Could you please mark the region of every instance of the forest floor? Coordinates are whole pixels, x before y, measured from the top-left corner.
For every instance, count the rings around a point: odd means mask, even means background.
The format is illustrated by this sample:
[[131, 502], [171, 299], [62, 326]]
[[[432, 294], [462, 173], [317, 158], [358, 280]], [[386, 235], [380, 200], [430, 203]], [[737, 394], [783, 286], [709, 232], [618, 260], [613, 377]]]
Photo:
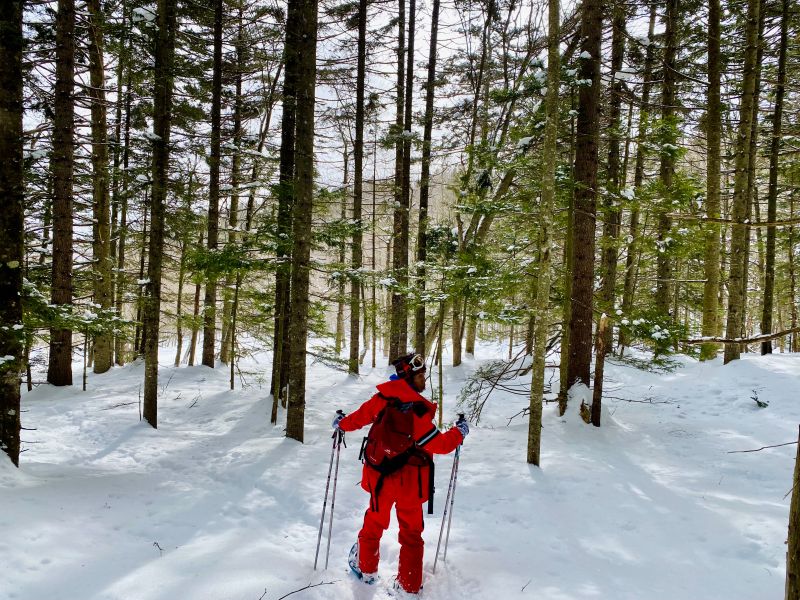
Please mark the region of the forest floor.
[[[335, 409], [354, 410], [389, 373], [384, 366], [354, 378], [320, 364], [310, 365], [305, 445], [284, 438], [283, 427], [269, 425], [268, 354], [246, 359], [241, 366], [248, 386], [229, 392], [227, 369], [168, 367], [173, 349], [164, 349], [157, 431], [138, 420], [143, 364], [132, 364], [88, 379], [88, 390], [40, 386], [23, 398], [26, 447], [19, 471], [0, 459], [0, 599], [26, 600], [276, 600], [307, 585], [323, 584], [291, 595], [292, 599], [378, 600], [386, 598], [399, 556], [395, 520], [383, 540], [379, 585], [366, 587], [349, 575], [346, 560], [369, 499], [358, 485], [360, 433], [351, 434], [341, 456], [329, 569], [313, 571], [314, 553], [331, 448], [330, 423]], [[678, 358], [681, 367], [671, 373], [649, 373], [622, 364], [606, 365], [608, 398], [601, 429], [582, 424], [575, 405], [560, 419], [553, 404], [544, 406], [541, 469], [526, 465], [527, 418], [508, 419], [527, 405], [527, 398], [503, 392], [493, 396], [463, 446], [447, 561], [430, 574], [453, 456], [438, 457], [435, 516], [426, 517], [425, 598], [432, 600], [534, 598], [538, 600], [755, 600], [783, 597], [789, 497], [796, 447], [792, 445], [749, 453], [729, 453], [797, 440], [800, 355], [777, 354], [766, 357], [749, 355], [729, 366]], [[453, 421], [457, 394], [470, 372], [506, 350], [486, 343], [459, 368], [446, 368], [445, 416]], [[75, 364], [75, 381], [80, 382], [80, 365]], [[770, 404], [760, 409], [752, 396]]]

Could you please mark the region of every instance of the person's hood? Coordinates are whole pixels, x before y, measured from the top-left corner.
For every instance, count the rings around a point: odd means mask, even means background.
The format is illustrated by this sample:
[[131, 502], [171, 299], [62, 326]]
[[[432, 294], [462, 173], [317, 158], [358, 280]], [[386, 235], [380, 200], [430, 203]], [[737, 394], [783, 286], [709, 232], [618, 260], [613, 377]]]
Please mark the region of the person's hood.
[[431, 418], [436, 414], [437, 404], [429, 400], [414, 390], [407, 380], [403, 379], [397, 379], [385, 382], [376, 386], [380, 394], [387, 399], [396, 398], [403, 402], [422, 402]]

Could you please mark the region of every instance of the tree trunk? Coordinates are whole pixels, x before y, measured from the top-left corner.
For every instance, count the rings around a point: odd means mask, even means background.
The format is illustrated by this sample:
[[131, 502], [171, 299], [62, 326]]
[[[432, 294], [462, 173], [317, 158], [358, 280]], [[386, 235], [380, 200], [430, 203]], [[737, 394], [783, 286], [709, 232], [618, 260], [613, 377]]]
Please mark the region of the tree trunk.
[[174, 362], [175, 367], [179, 367], [183, 346], [183, 317], [182, 313], [183, 307], [183, 292], [186, 270], [186, 264], [188, 240], [185, 240], [180, 243], [181, 253], [180, 251], [176, 309], [176, 352]]
[[[125, 264], [127, 233], [127, 214], [129, 198], [129, 178], [128, 174], [129, 156], [132, 94], [131, 89], [131, 65], [126, 61], [125, 121], [124, 128], [124, 139], [122, 155], [121, 192], [121, 198], [117, 266], [115, 300], [116, 311], [118, 316], [123, 317], [123, 293], [126, 280], [125, 273]], [[118, 335], [115, 339], [115, 361], [117, 365], [123, 365], [125, 361], [125, 345], [124, 338]], [[128, 41], [128, 50], [130, 50], [130, 41]]]
[[[191, 339], [189, 348], [188, 363], [187, 361], [188, 366], [194, 366], [196, 355], [196, 349], [198, 337], [199, 327], [200, 299], [201, 293], [201, 284], [199, 280], [195, 283], [195, 290], [193, 306], [193, 313]], [[201, 231], [198, 246], [202, 248], [204, 240], [204, 232]]]
[[[243, 102], [242, 85], [242, 73], [244, 69], [244, 49], [242, 17], [242, 9], [240, 5], [238, 17], [236, 52], [235, 92], [233, 122], [233, 140], [234, 148], [231, 160], [231, 196], [229, 208], [228, 231], [227, 244], [234, 249], [237, 244], [239, 220], [239, 188], [241, 177], [241, 148], [243, 132], [242, 127], [242, 106]], [[225, 364], [232, 360], [232, 350], [234, 346], [234, 333], [232, 328], [234, 297], [238, 292], [238, 276], [231, 272], [226, 275], [224, 294], [223, 317], [223, 331], [220, 354], [221, 362]]]
[[[334, 347], [337, 358], [340, 354], [344, 343], [345, 332], [344, 331], [345, 307], [345, 284], [344, 277], [340, 277], [337, 286], [338, 290], [336, 326]], [[343, 167], [342, 200], [341, 204], [340, 219], [344, 222], [347, 217], [347, 190], [349, 183], [349, 157], [347, 139], [346, 133], [342, 132], [343, 151], [342, 155]], [[339, 248], [339, 263], [343, 269], [346, 259], [346, 245], [343, 241]]]
[[[798, 323], [798, 314], [796, 297], [796, 278], [794, 260], [794, 227], [789, 227], [787, 234], [787, 268], [789, 280], [789, 295], [788, 302], [790, 309], [791, 329], [796, 328]], [[800, 350], [800, 336], [794, 333], [791, 338], [790, 349], [792, 352]], [[790, 210], [790, 218], [794, 218], [794, 191], [789, 198]]]
[[605, 355], [609, 349], [605, 341], [611, 338], [607, 333], [609, 327], [608, 316], [604, 314], [601, 318], [599, 323], [596, 341], [595, 362], [595, 374], [592, 403], [591, 408], [591, 424], [597, 427], [601, 427], [601, 413]]
[[[136, 356], [143, 356], [144, 352], [144, 348], [145, 334], [143, 326], [144, 296], [145, 288], [141, 283], [137, 283], [137, 299], [136, 326], [134, 340], [134, 351]], [[148, 218], [150, 210], [149, 197], [145, 190], [145, 198], [142, 209], [143, 215], [143, 224], [138, 275], [138, 282], [144, 281], [146, 263], [145, 258], [147, 254], [148, 244]]]
[[151, 210], [151, 225], [148, 266], [149, 292], [144, 312], [145, 362], [143, 417], [153, 428], [157, 428], [157, 399], [159, 334], [165, 210], [169, 168], [169, 145], [172, 103], [176, 26], [176, 0], [158, 0], [157, 9], [158, 32], [156, 41], [154, 83], [152, 181]]
[[[770, 161], [767, 218], [767, 222], [774, 222], [777, 217], [777, 204], [778, 188], [777, 183], [779, 164], [779, 154], [781, 143], [782, 117], [786, 77], [786, 66], [788, 42], [789, 0], [782, 0], [781, 23], [778, 64], [778, 79], [776, 83], [775, 105], [772, 122], [772, 135], [770, 153]], [[770, 333], [772, 329], [772, 317], [774, 301], [775, 261], [775, 247], [776, 233], [774, 227], [768, 227], [766, 235], [764, 294], [761, 327], [761, 333]], [[764, 341], [761, 346], [762, 355], [772, 352], [772, 341]]]
[[287, 30], [287, 53], [297, 53], [297, 84], [295, 158], [296, 172], [295, 182], [296, 198], [293, 219], [292, 273], [291, 280], [291, 312], [289, 316], [288, 330], [290, 339], [288, 384], [289, 388], [286, 436], [302, 442], [304, 435], [305, 386], [306, 370], [306, 348], [308, 328], [310, 258], [314, 163], [313, 159], [315, 86], [316, 78], [317, 0], [290, 0], [290, 4], [297, 4], [299, 26], [296, 31]]
[[568, 197], [568, 202], [566, 214], [566, 230], [563, 253], [564, 289], [564, 299], [562, 309], [562, 315], [559, 374], [559, 389], [558, 400], [560, 417], [564, 415], [567, 407], [569, 359], [570, 351], [569, 337], [571, 316], [574, 255], [573, 246], [574, 246], [575, 182], [576, 116], [577, 114], [574, 89], [571, 93], [570, 128], [570, 150], [569, 159], [571, 167], [571, 180], [572, 184]]
[[[95, 304], [105, 311], [109, 311], [113, 304], [112, 246], [111, 233], [108, 160], [107, 113], [105, 99], [105, 73], [103, 59], [104, 37], [104, 22], [99, 0], [87, 0], [87, 6], [89, 13], [89, 59], [91, 111], [93, 205], [93, 292]], [[96, 373], [106, 372], [113, 364], [113, 336], [110, 331], [93, 336], [92, 345], [92, 363]]]
[[[721, 107], [720, 86], [721, 82], [720, 45], [720, 27], [721, 13], [720, 0], [710, 0], [709, 7], [708, 58], [708, 74], [709, 82], [707, 99], [706, 132], [708, 146], [707, 157], [707, 178], [706, 215], [711, 218], [720, 218], [720, 202]], [[720, 281], [720, 224], [708, 221], [705, 225], [704, 275], [706, 280], [704, 285], [702, 335], [709, 337], [717, 335], [717, 324], [720, 317], [718, 310], [718, 292]], [[719, 345], [712, 343], [702, 344], [700, 351], [700, 360], [715, 359]]]
[[[643, 73], [643, 81], [636, 146], [633, 189], [635, 195], [639, 195], [644, 181], [644, 174], [645, 160], [647, 154], [646, 141], [648, 131], [650, 94], [652, 86], [652, 75], [655, 58], [654, 50], [655, 44], [649, 43], [646, 50]], [[630, 315], [633, 309], [636, 286], [636, 276], [640, 247], [640, 210], [637, 203], [631, 210], [629, 225], [629, 241], [626, 259], [625, 276], [622, 306], [623, 315]], [[657, 4], [651, 4], [648, 31], [648, 40], [653, 40], [655, 28]], [[620, 332], [619, 346], [621, 351], [629, 342], [623, 332]]]
[[21, 421], [20, 416], [20, 377], [23, 367], [23, 345], [24, 331], [18, 328], [23, 323], [22, 294], [24, 251], [23, 115], [23, 35], [22, 30], [23, 0], [9, 0], [0, 4], [0, 116], [0, 156], [4, 157], [0, 165], [0, 258], [0, 322], [7, 325], [0, 329], [0, 356], [4, 357], [0, 367], [0, 445], [15, 466], [19, 466]]
[[276, 249], [275, 302], [274, 347], [271, 388], [273, 395], [273, 407], [270, 420], [274, 425], [277, 421], [277, 403], [285, 400], [285, 390], [288, 374], [287, 370], [289, 350], [291, 343], [288, 333], [288, 323], [291, 277], [292, 266], [290, 262], [291, 252], [292, 211], [296, 200], [295, 177], [295, 152], [298, 68], [297, 38], [293, 35], [301, 26], [299, 12], [302, 0], [287, 3], [286, 35], [287, 43], [291, 37], [293, 45], [286, 44], [284, 48], [284, 75], [282, 101], [281, 140], [279, 161], [278, 210], [277, 226], [278, 240]]
[[[405, 35], [405, 0], [398, 0], [399, 20], [398, 18], [397, 88], [395, 130], [396, 139], [395, 144], [395, 208], [393, 218], [393, 247], [392, 262], [393, 274], [398, 286], [404, 285], [407, 281], [407, 267], [408, 261], [407, 250], [408, 206], [404, 204], [404, 150], [405, 146], [402, 134], [405, 130], [404, 121], [405, 96], [404, 59], [406, 50]], [[397, 358], [406, 352], [407, 338], [407, 317], [406, 298], [405, 293], [393, 286], [391, 293], [389, 364], [393, 363]], [[405, 235], [406, 245], [402, 242]], [[410, 88], [407, 93], [412, 96]]]
[[597, 0], [585, 0], [582, 11], [580, 42], [581, 56], [589, 56], [580, 59], [579, 74], [580, 79], [591, 81], [591, 86], [581, 86], [579, 94], [575, 170], [575, 203], [573, 249], [574, 260], [573, 265], [569, 343], [568, 388], [577, 383], [590, 384], [590, 369], [592, 350], [592, 332], [596, 207], [598, 154], [601, 41], [603, 19], [601, 3]]
[[363, 242], [362, 219], [364, 138], [364, 106], [366, 59], [366, 42], [367, 0], [359, 0], [358, 23], [356, 102], [354, 156], [353, 223], [357, 226], [353, 234], [351, 253], [352, 267], [354, 275], [351, 281], [350, 315], [350, 338], [349, 373], [358, 375], [359, 370], [359, 328], [361, 316], [361, 278], [359, 274], [362, 267]]
[[427, 258], [427, 236], [432, 134], [435, 91], [439, 16], [440, 8], [440, 0], [434, 0], [432, 10], [427, 78], [425, 86], [426, 97], [425, 105], [420, 190], [420, 198], [419, 217], [417, 237], [417, 270], [419, 303], [416, 309], [415, 320], [415, 352], [425, 356], [426, 308], [424, 300], [426, 270], [424, 264]]
[[[211, 117], [211, 133], [209, 163], [209, 197], [207, 245], [212, 264], [218, 245], [220, 185], [221, 141], [222, 68], [223, 0], [214, 0], [214, 46]], [[214, 369], [215, 361], [216, 314], [217, 288], [216, 275], [213, 271], [207, 274], [203, 312], [204, 319], [202, 364]]]
[[794, 469], [792, 491], [789, 512], [788, 540], [787, 553], [785, 600], [800, 600], [800, 438], [799, 436]]
[[[615, 307], [618, 252], [620, 231], [621, 211], [619, 204], [619, 195], [622, 185], [623, 176], [620, 163], [621, 126], [621, 106], [623, 91], [623, 83], [617, 75], [622, 69], [625, 50], [626, 22], [626, 9], [621, 2], [616, 2], [613, 9], [612, 31], [611, 68], [612, 83], [610, 88], [608, 148], [608, 172], [603, 211], [604, 219], [602, 241], [601, 278], [600, 301], [602, 310], [612, 315]], [[603, 342], [605, 348], [611, 348], [613, 328], [607, 327], [605, 333], [608, 337]]]
[[[748, 0], [746, 31], [746, 43], [744, 59], [743, 92], [740, 107], [739, 125], [736, 144], [734, 188], [732, 204], [732, 230], [730, 248], [730, 268], [728, 284], [728, 312], [726, 326], [726, 333], [729, 338], [736, 338], [741, 335], [744, 318], [744, 297], [746, 236], [750, 233], [745, 223], [747, 207], [748, 179], [755, 87], [758, 65], [756, 64], [758, 51], [760, 0]], [[725, 345], [724, 358], [725, 364], [740, 357], [741, 348], [734, 344]]]
[[544, 392], [545, 359], [549, 321], [548, 307], [551, 282], [551, 240], [552, 214], [555, 201], [557, 154], [558, 108], [560, 77], [559, 34], [560, 22], [560, 0], [549, 0], [547, 89], [545, 101], [546, 117], [542, 152], [541, 197], [539, 227], [540, 242], [539, 265], [539, 274], [533, 313], [535, 317], [532, 372], [527, 453], [527, 462], [540, 467], [540, 456], [543, 396]]
[[657, 276], [655, 302], [657, 311], [664, 316], [670, 313], [671, 297], [671, 286], [673, 278], [673, 267], [670, 255], [669, 236], [672, 221], [668, 215], [672, 208], [672, 192], [676, 158], [673, 149], [677, 147], [677, 120], [675, 113], [677, 73], [676, 66], [679, 8], [679, 0], [666, 0], [664, 53], [661, 120], [662, 118], [661, 155], [659, 176], [663, 197], [657, 212]]
[[[110, 310], [112, 305], [112, 269], [110, 241], [110, 201], [109, 190], [107, 116], [105, 88], [105, 71], [103, 58], [104, 48], [104, 18], [99, 0], [87, 0], [87, 7], [89, 11], [89, 60], [90, 80], [89, 95], [91, 103], [92, 171], [93, 195], [93, 280], [94, 302], [104, 311]], [[113, 361], [113, 336], [109, 331], [95, 336], [93, 341], [94, 355], [94, 373], [104, 373], [110, 369]]]
[[[73, 292], [72, 270], [73, 252], [73, 181], [74, 159], [74, 101], [73, 97], [75, 68], [75, 11], [74, 0], [59, 0], [56, 21], [56, 79], [53, 105], [54, 111], [52, 141], [51, 169], [53, 180], [53, 252], [51, 304], [71, 308]], [[47, 382], [57, 386], [72, 385], [72, 330], [51, 328]]]
[[[118, 261], [118, 254], [121, 249], [118, 243], [121, 234], [120, 221], [120, 201], [122, 145], [121, 141], [123, 116], [123, 107], [125, 103], [125, 96], [123, 92], [126, 69], [126, 59], [129, 55], [128, 14], [127, 6], [124, 2], [121, 7], [122, 19], [116, 75], [116, 94], [113, 145], [113, 160], [111, 180], [111, 226], [110, 241], [111, 283], [111, 300], [118, 316], [122, 317], [116, 293], [118, 289], [118, 281], [123, 274], [114, 271]], [[119, 332], [112, 334], [114, 361], [118, 361], [117, 346], [122, 337]]]

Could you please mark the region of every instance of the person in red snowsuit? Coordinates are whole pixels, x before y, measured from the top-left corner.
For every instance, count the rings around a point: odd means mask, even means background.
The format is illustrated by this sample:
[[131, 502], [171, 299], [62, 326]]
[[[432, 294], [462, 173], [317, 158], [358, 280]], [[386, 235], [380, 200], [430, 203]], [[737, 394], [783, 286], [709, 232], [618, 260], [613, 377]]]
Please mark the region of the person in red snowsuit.
[[416, 448], [422, 451], [422, 460], [410, 461], [398, 470], [381, 478], [381, 474], [365, 460], [361, 483], [362, 488], [370, 494], [370, 505], [365, 514], [363, 526], [358, 535], [358, 540], [351, 551], [350, 563], [353, 570], [365, 583], [373, 583], [376, 579], [380, 554], [379, 549], [382, 534], [389, 527], [391, 508], [395, 506], [399, 527], [400, 550], [398, 572], [395, 586], [410, 594], [419, 592], [422, 580], [423, 546], [422, 532], [424, 527], [422, 508], [432, 491], [429, 478], [433, 454], [446, 454], [455, 450], [463, 441], [469, 430], [467, 423], [462, 419], [451, 429], [442, 434], [433, 422], [438, 405], [420, 395], [425, 388], [425, 363], [420, 355], [407, 355], [396, 361], [397, 378], [376, 386], [378, 392], [348, 416], [338, 416], [332, 424], [347, 433], [371, 424], [390, 401], [413, 407], [413, 433]]

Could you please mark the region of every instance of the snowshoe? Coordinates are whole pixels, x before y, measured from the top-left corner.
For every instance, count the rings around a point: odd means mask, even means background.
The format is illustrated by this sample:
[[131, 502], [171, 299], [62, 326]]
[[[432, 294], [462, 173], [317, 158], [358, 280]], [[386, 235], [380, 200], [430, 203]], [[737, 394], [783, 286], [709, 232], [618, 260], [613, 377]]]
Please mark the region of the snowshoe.
[[374, 584], [378, 578], [377, 573], [362, 573], [359, 567], [359, 556], [358, 541], [352, 547], [349, 554], [348, 563], [355, 576], [364, 583], [370, 585]]
[[418, 593], [413, 593], [405, 591], [398, 580], [395, 578], [392, 585], [391, 591], [391, 595], [399, 600], [414, 600], [422, 598], [422, 586]]

